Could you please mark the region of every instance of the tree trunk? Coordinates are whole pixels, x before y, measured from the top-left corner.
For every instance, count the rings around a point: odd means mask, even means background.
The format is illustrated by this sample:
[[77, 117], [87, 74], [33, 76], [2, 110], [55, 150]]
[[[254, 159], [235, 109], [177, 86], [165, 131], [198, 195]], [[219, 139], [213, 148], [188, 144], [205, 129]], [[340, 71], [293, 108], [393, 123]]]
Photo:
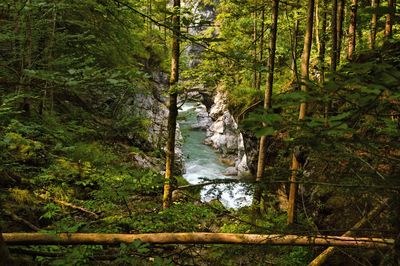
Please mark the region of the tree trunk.
[[10, 255], [9, 251], [4, 240], [3, 235], [1, 228], [0, 229], [0, 266], [5, 266], [10, 265], [11, 258]]
[[394, 239], [363, 237], [317, 236], [284, 235], [280, 234], [263, 235], [255, 234], [210, 233], [159, 233], [137, 234], [117, 234], [95, 233], [63, 233], [57, 234], [35, 233], [3, 233], [4, 239], [8, 245], [79, 245], [83, 244], [92, 245], [117, 245], [121, 243], [131, 244], [135, 240], [139, 240], [146, 243], [161, 244], [230, 244], [253, 245], [281, 245], [320, 246], [362, 247], [366, 248], [392, 248], [394, 245]]
[[290, 177], [289, 197], [288, 202], [288, 208], [287, 213], [288, 211], [288, 217], [287, 224], [290, 225], [295, 224], [297, 215], [296, 210], [296, 201], [298, 188], [298, 184], [296, 183], [296, 179], [298, 171], [300, 168], [300, 166], [297, 160], [294, 155], [293, 153], [292, 156], [292, 164], [291, 162], [292, 168], [292, 173]]
[[332, 22], [331, 29], [332, 34], [331, 36], [332, 40], [331, 53], [331, 65], [330, 67], [331, 71], [336, 71], [337, 61], [337, 6], [338, 0], [332, 0], [332, 13], [331, 24]]
[[[265, 8], [263, 5], [261, 12], [261, 23], [259, 49], [259, 62], [262, 63], [263, 61], [264, 42], [264, 38], [265, 22]], [[261, 71], [258, 71], [258, 75], [256, 88], [259, 90], [261, 89], [262, 74]]]
[[[272, 101], [271, 103], [273, 85], [274, 73], [275, 62], [276, 44], [277, 34], [278, 18], [278, 14], [279, 0], [272, 0], [272, 15], [271, 36], [269, 46], [270, 53], [267, 64], [268, 73], [265, 93], [264, 100], [264, 109], [269, 110], [272, 106]], [[267, 137], [263, 135], [260, 139], [258, 160], [256, 177], [256, 181], [259, 182], [263, 179], [266, 162], [266, 143]], [[261, 199], [262, 190], [260, 186], [256, 186], [256, 188], [253, 199], [253, 207], [258, 209]]]
[[[337, 66], [337, 14], [337, 6], [338, 0], [332, 0], [331, 22], [331, 28], [332, 32], [331, 36], [332, 40], [331, 49], [330, 70], [332, 75], [336, 72]], [[328, 121], [330, 109], [330, 102], [328, 102], [325, 107], [325, 115], [324, 113], [325, 120], [325, 126], [328, 127], [329, 125]]]
[[380, 0], [372, 0], [371, 2], [371, 6], [374, 11], [373, 15], [372, 13], [371, 23], [370, 27], [371, 27], [370, 33], [369, 44], [370, 49], [374, 49], [375, 48], [375, 44], [377, 29], [377, 17], [376, 10], [379, 6], [380, 2]]
[[319, 7], [319, 0], [315, 0], [315, 21], [314, 25], [315, 33], [314, 32], [315, 38], [317, 49], [318, 54], [320, 53], [321, 45], [319, 28], [320, 26]]
[[340, 63], [341, 49], [343, 33], [343, 25], [344, 17], [345, 3], [346, 5], [345, 0], [338, 0], [337, 3], [337, 29], [337, 64], [339, 64]]
[[[22, 90], [26, 90], [29, 94], [31, 91], [30, 85], [31, 81], [30, 77], [26, 78], [25, 71], [27, 69], [32, 69], [32, 29], [30, 11], [28, 11], [25, 20], [26, 27], [25, 32], [25, 41], [24, 45], [21, 45], [22, 64], [21, 65], [21, 74], [20, 83], [26, 85], [27, 89], [23, 88]], [[31, 112], [31, 103], [29, 97], [23, 97], [23, 103], [22, 108], [25, 115], [29, 116]], [[30, 9], [31, 1], [30, 0], [26, 1], [26, 3]]]
[[[56, 24], [57, 20], [57, 5], [55, 1], [53, 2], [52, 19], [52, 23], [51, 32], [49, 38], [49, 42], [47, 48], [47, 69], [50, 71], [54, 70], [53, 69], [52, 65], [53, 63], [53, 53], [55, 41]], [[39, 114], [42, 115], [45, 109], [46, 105], [47, 92], [48, 82], [46, 81], [42, 99], [41, 102], [39, 110]], [[54, 91], [53, 86], [51, 86], [50, 91], [50, 113], [52, 113], [54, 109]]]
[[258, 84], [257, 78], [258, 80], [257, 61], [257, 56], [258, 58], [257, 49], [257, 10], [256, 12], [257, 4], [257, 0], [254, 0], [253, 23], [253, 69], [253, 80], [252, 87], [255, 88], [257, 87], [257, 82]]
[[392, 28], [394, 20], [394, 13], [395, 15], [394, 8], [395, 8], [394, 4], [394, 0], [388, 0], [388, 4], [389, 12], [386, 16], [385, 33], [385, 37], [388, 38], [392, 38]]
[[348, 60], [351, 61], [353, 60], [353, 55], [355, 50], [356, 44], [356, 36], [357, 16], [358, 0], [352, 0], [352, 4], [350, 8], [351, 13], [350, 14], [349, 36], [348, 55]]
[[164, 184], [163, 205], [164, 210], [169, 207], [171, 203], [172, 197], [172, 186], [174, 178], [173, 175], [173, 171], [175, 155], [175, 146], [176, 124], [177, 117], [178, 113], [177, 106], [177, 102], [178, 94], [176, 90], [175, 86], [179, 79], [179, 67], [180, 45], [180, 39], [179, 41], [180, 33], [180, 0], [174, 0], [174, 14], [172, 18], [173, 31], [172, 42], [171, 74], [169, 83], [170, 89], [169, 96], [169, 100], [168, 131], [168, 136], [166, 154], [166, 159], [165, 180]]
[[[309, 63], [311, 51], [312, 39], [313, 27], [314, 5], [314, 0], [309, 0], [308, 3], [307, 21], [307, 25], [304, 40], [304, 44], [303, 51], [301, 59], [301, 90], [307, 93], [308, 89], [307, 87], [309, 80]], [[296, 178], [297, 172], [300, 166], [296, 159], [294, 155], [292, 155], [292, 174], [290, 178], [290, 186], [288, 212], [288, 219], [287, 223], [290, 225], [296, 222], [296, 218], [295, 204], [296, 198], [297, 189]], [[300, 105], [299, 114], [299, 120], [304, 120], [306, 115], [307, 107], [307, 103], [303, 101]]]
[[291, 64], [292, 76], [292, 80], [297, 80], [295, 81], [299, 82], [297, 72], [297, 66], [296, 62], [297, 56], [298, 34], [299, 30], [299, 20], [296, 20], [294, 27], [293, 39], [292, 44], [292, 51]]
[[[320, 47], [318, 57], [320, 72], [320, 76], [319, 81], [322, 85], [325, 79], [325, 63], [326, 43], [326, 39], [327, 19], [327, 11], [326, 13], [327, 5], [327, 0], [323, 0], [321, 23], [322, 24], [320, 34]], [[318, 16], [318, 14], [315, 15]]]
[[268, 67], [267, 65], [268, 73], [266, 87], [264, 103], [264, 108], [268, 110], [272, 107], [272, 101], [271, 103], [272, 97], [273, 86], [274, 74], [275, 63], [276, 45], [277, 36], [278, 20], [278, 12], [279, 0], [273, 0], [272, 3], [272, 20], [273, 22], [271, 26], [271, 36], [269, 46], [270, 53], [268, 61]]

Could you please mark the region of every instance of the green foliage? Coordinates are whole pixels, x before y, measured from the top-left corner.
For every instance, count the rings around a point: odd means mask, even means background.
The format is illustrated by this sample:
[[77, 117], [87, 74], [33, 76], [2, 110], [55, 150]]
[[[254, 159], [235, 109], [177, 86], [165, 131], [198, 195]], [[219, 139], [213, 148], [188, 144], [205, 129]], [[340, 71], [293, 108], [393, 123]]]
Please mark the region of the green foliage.
[[[99, 1], [5, 0], [0, 5], [1, 24], [0, 31], [0, 163], [1, 206], [5, 210], [12, 210], [49, 233], [68, 232], [100, 232], [131, 233], [212, 231], [234, 233], [255, 233], [286, 232], [286, 214], [275, 209], [278, 203], [273, 200], [266, 202], [259, 219], [255, 219], [249, 209], [244, 208], [231, 213], [218, 203], [207, 207], [194, 200], [177, 202], [169, 209], [161, 210], [161, 199], [164, 177], [155, 169], [137, 169], [132, 162], [132, 155], [163, 157], [163, 149], [148, 144], [150, 122], [145, 111], [136, 105], [141, 97], [159, 93], [154, 89], [169, 70], [168, 46], [170, 34], [148, 19], [142, 19], [141, 12], [169, 26], [169, 20], [178, 10], [168, 10], [164, 1], [126, 1], [130, 6], [110, 0]], [[209, 1], [199, 5], [191, 3], [181, 9], [182, 29], [202, 28], [207, 22], [191, 13], [191, 8], [206, 11], [212, 6], [218, 11], [215, 26], [202, 31], [202, 36], [181, 36], [183, 51], [188, 39], [194, 39], [207, 47], [199, 57], [182, 53], [181, 66], [195, 62], [195, 68], [181, 71], [181, 77], [187, 82], [169, 88], [169, 92], [186, 92], [203, 83], [208, 91], [218, 87], [226, 93], [228, 107], [244, 128], [259, 136], [268, 136], [270, 157], [268, 173], [276, 179], [287, 180], [289, 155], [296, 145], [307, 146], [311, 168], [299, 170], [299, 179], [375, 185], [394, 180], [398, 183], [399, 117], [400, 83], [398, 25], [394, 27], [394, 40], [382, 39], [383, 31], [378, 31], [378, 45], [385, 40], [385, 46], [357, 55], [351, 64], [343, 60], [336, 73], [328, 73], [325, 84], [318, 83], [320, 62], [312, 63], [311, 78], [307, 82], [308, 92], [300, 91], [290, 68], [292, 57], [293, 28], [296, 21], [302, 22], [306, 16], [303, 1], [296, 4], [288, 1], [286, 8], [280, 8], [273, 103], [273, 109], [266, 111], [261, 108], [266, 74], [265, 61], [269, 56], [264, 46], [261, 60], [259, 39], [253, 37], [255, 23], [259, 35], [261, 28], [261, 9], [265, 10], [265, 41], [269, 38], [271, 19], [269, 15], [270, 2], [244, 1]], [[311, 258], [311, 249], [302, 247], [236, 246], [214, 246], [204, 251], [201, 246], [190, 249], [156, 247], [136, 241], [130, 244], [113, 247], [84, 245], [71, 247], [52, 246], [31, 248], [40, 251], [54, 252], [55, 257], [37, 257], [36, 261], [44, 265], [97, 265], [96, 256], [113, 254], [105, 264], [132, 265], [172, 265], [177, 262], [196, 264], [199, 254], [204, 257], [203, 264], [222, 265], [264, 265], [268, 263], [280, 265], [305, 265]], [[331, 210], [346, 203], [347, 197], [365, 207], [374, 204], [368, 193], [312, 186], [306, 188], [302, 199], [303, 207], [298, 226], [306, 231], [316, 227], [312, 222], [324, 210], [332, 220]], [[366, 2], [360, 2], [358, 51], [367, 46], [365, 31], [369, 29], [371, 13], [377, 14], [380, 27], [386, 12], [393, 11], [385, 6], [376, 9], [366, 8]], [[298, 105], [307, 101], [309, 108], [306, 119], [298, 122]], [[4, 229], [26, 229], [1, 216], [0, 223]], [[361, 211], [347, 205], [340, 214], [343, 219]], [[261, 89], [256, 88], [254, 77], [261, 74]], [[199, 188], [190, 192], [191, 198], [199, 198]], [[301, 23], [297, 37], [303, 34], [305, 23]], [[188, 184], [182, 177], [178, 177], [179, 186]], [[295, 49], [298, 58], [302, 48], [299, 44]], [[386, 198], [390, 196], [378, 191], [379, 197]], [[317, 50], [313, 48], [312, 57], [317, 58]], [[331, 107], [326, 118], [325, 111], [327, 105]], [[89, 212], [95, 212], [98, 218], [94, 218]], [[382, 222], [387, 230], [390, 224]]]
[[305, 265], [311, 261], [313, 257], [312, 258], [312, 253], [309, 247], [293, 247], [288, 251], [287, 255], [284, 256], [278, 260], [277, 264], [282, 266], [299, 265], [297, 266]]
[[75, 162], [89, 162], [97, 166], [100, 166], [110, 164], [117, 160], [118, 158], [111, 149], [108, 149], [99, 143], [95, 142], [91, 143], [76, 143], [74, 146], [64, 147], [59, 150], [63, 152]]
[[175, 204], [170, 208], [157, 213], [138, 214], [132, 219], [125, 220], [133, 230], [143, 232], [185, 232], [206, 231], [208, 227], [212, 223], [215, 218], [215, 214], [207, 208], [190, 203], [181, 203], [183, 202]]
[[22, 112], [18, 110], [15, 107], [16, 103], [18, 103], [24, 97], [26, 97], [26, 95], [16, 94], [12, 94], [4, 95], [0, 94], [0, 119], [1, 123], [0, 125], [4, 125], [5, 124], [14, 116]]
[[39, 142], [35, 141], [25, 138], [19, 134], [10, 132], [6, 133], [2, 142], [6, 147], [7, 152], [14, 160], [19, 161], [26, 161], [31, 160], [38, 159], [44, 155], [40, 153], [42, 153], [43, 149], [43, 145]]

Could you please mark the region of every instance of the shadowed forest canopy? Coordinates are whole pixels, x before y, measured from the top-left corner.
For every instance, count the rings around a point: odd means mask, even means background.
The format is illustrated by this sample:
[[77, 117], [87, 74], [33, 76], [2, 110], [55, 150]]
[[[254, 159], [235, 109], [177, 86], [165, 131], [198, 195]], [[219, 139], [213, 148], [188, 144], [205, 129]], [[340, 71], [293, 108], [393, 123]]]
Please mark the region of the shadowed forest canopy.
[[389, 0], [17, 0], [1, 0], [0, 6], [0, 265], [400, 265], [400, 17], [398, 1]]

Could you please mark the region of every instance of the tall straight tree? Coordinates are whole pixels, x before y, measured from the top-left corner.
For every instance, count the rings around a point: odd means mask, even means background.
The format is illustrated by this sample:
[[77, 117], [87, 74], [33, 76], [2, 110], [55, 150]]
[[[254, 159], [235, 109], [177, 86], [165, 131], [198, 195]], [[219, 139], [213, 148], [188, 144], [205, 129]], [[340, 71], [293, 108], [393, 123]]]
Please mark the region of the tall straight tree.
[[[291, 64], [292, 76], [292, 80], [296, 80], [299, 84], [297, 69], [297, 62], [296, 64], [297, 56], [297, 52], [298, 40], [299, 28], [300, 20], [298, 17], [295, 22], [293, 30], [293, 34], [291, 44]], [[299, 0], [297, 0], [295, 5], [299, 5]], [[297, 15], [297, 10], [296, 13]]]
[[[265, 8], [264, 3], [261, 12], [261, 23], [259, 47], [259, 62], [263, 62], [263, 58], [264, 42], [264, 38], [265, 20]], [[259, 91], [261, 87], [262, 73], [261, 71], [258, 71], [258, 75], [256, 87]]]
[[351, 13], [350, 14], [349, 36], [348, 51], [348, 60], [351, 61], [353, 60], [353, 55], [355, 50], [356, 42], [357, 16], [358, 0], [352, 0], [352, 3], [350, 9]]
[[[313, 27], [314, 7], [315, 3], [314, 0], [308, 0], [307, 25], [304, 40], [304, 44], [303, 51], [301, 59], [301, 65], [300, 69], [301, 75], [301, 90], [305, 92], [309, 91], [308, 90], [309, 74], [309, 64], [311, 51], [312, 39]], [[294, 152], [292, 158], [292, 173], [290, 179], [289, 204], [288, 202], [288, 219], [287, 223], [290, 225], [294, 223], [296, 219], [296, 214], [295, 205], [297, 190], [297, 184], [295, 183], [298, 170], [300, 169], [300, 164], [297, 159]], [[307, 102], [301, 102], [299, 110], [299, 120], [304, 120], [306, 115], [307, 107]]]
[[[279, 0], [272, 0], [272, 15], [271, 36], [269, 44], [269, 48], [270, 52], [267, 64], [268, 73], [265, 93], [264, 98], [264, 109], [267, 110], [271, 109], [272, 105], [271, 98], [272, 100], [272, 95], [274, 75], [275, 61], [276, 48], [277, 32], [278, 24]], [[263, 135], [260, 139], [258, 161], [257, 168], [256, 181], [259, 182], [263, 179], [266, 162], [266, 143], [267, 137]], [[253, 205], [256, 209], [259, 206], [261, 198], [262, 191], [259, 186], [255, 191]]]
[[257, 0], [254, 0], [254, 4], [253, 9], [254, 7], [253, 16], [253, 69], [253, 87], [256, 88], [257, 86], [258, 80], [257, 82], [258, 77], [257, 68], [257, 56], [258, 58], [257, 49], [257, 34], [258, 30], [257, 19]]
[[[322, 13], [321, 16], [321, 30], [319, 31], [320, 35], [319, 38], [320, 42], [318, 54], [318, 62], [320, 69], [320, 77], [319, 79], [320, 83], [323, 83], [325, 78], [325, 63], [326, 45], [326, 41], [327, 18], [327, 12], [328, 0], [322, 0], [322, 9], [317, 9]], [[319, 15], [320, 14], [316, 14], [316, 19]]]
[[371, 6], [374, 11], [372, 14], [370, 28], [369, 47], [370, 49], [374, 49], [375, 48], [375, 44], [377, 29], [377, 15], [376, 10], [379, 6], [380, 2], [380, 0], [372, 0], [371, 2]]
[[[336, 73], [337, 65], [337, 61], [338, 55], [337, 57], [338, 52], [337, 45], [337, 8], [338, 0], [332, 0], [331, 21], [331, 28], [332, 32], [331, 37], [331, 48], [330, 69], [332, 75], [335, 71]], [[329, 102], [328, 102], [325, 107], [325, 112], [324, 117], [325, 115], [325, 126], [329, 127], [328, 126], [328, 116], [330, 111], [330, 107], [331, 103]]]
[[168, 110], [169, 108], [168, 123], [168, 137], [166, 151], [166, 163], [164, 187], [163, 202], [163, 208], [165, 209], [170, 206], [172, 197], [172, 190], [171, 185], [174, 178], [173, 175], [173, 171], [175, 155], [175, 142], [177, 118], [178, 113], [177, 104], [178, 93], [175, 87], [179, 79], [179, 68], [180, 46], [180, 7], [181, 5], [180, 0], [174, 0], [172, 22], [173, 29], [171, 53], [171, 71], [169, 83], [169, 103]]
[[341, 49], [342, 46], [343, 30], [344, 12], [346, 4], [345, 0], [338, 0], [337, 3], [337, 24], [336, 28], [337, 34], [337, 62], [339, 65], [340, 61]]
[[391, 38], [392, 36], [392, 29], [394, 21], [394, 13], [395, 15], [394, 8], [395, 10], [394, 0], [388, 0], [388, 5], [389, 11], [387, 15], [386, 16], [385, 33], [385, 37], [387, 38]]

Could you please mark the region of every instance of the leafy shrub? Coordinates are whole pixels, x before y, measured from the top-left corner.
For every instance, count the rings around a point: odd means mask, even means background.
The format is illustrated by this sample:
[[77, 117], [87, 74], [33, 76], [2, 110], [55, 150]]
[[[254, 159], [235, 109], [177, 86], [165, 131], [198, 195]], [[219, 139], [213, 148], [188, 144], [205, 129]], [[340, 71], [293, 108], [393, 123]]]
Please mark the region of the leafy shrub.
[[44, 158], [44, 145], [37, 141], [23, 137], [21, 134], [12, 132], [8, 132], [10, 133], [6, 133], [1, 143], [5, 146], [8, 153], [14, 160], [19, 161], [25, 162], [30, 161], [38, 161]]

